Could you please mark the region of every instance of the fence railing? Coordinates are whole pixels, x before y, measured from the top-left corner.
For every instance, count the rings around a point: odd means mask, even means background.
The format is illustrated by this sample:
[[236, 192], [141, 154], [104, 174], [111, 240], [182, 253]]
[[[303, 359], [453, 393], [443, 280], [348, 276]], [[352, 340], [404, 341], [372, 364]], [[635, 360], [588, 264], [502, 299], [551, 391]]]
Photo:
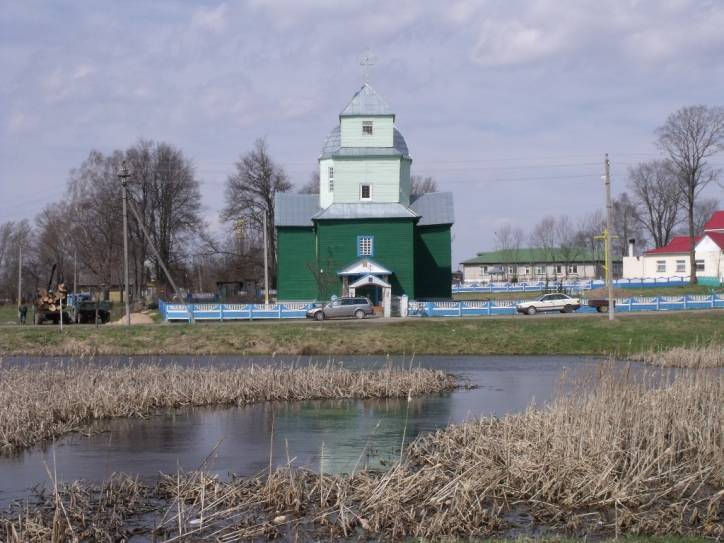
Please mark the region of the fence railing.
[[[575, 291], [582, 291], [605, 287], [605, 280], [572, 280], [552, 281], [547, 282], [543, 281], [510, 283], [512, 282], [476, 283], [467, 283], [452, 285], [452, 293], [472, 292], [479, 293], [510, 292], [533, 292], [556, 288], [561, 285], [564, 289]], [[689, 276], [670, 276], [672, 277], [621, 278], [613, 281], [615, 288], [642, 288], [653, 287], [684, 286], [689, 284]]]
[[[195, 321], [212, 320], [217, 321], [271, 319], [298, 319], [305, 318], [307, 310], [313, 307], [314, 303], [297, 302], [269, 304], [177, 304], [160, 301], [159, 309], [165, 321]], [[408, 306], [408, 317], [451, 317], [497, 315], [516, 315], [516, 304], [527, 300], [490, 300], [488, 301], [464, 301], [426, 302], [409, 301]], [[724, 309], [724, 294], [712, 294], [710, 295], [694, 295], [617, 298], [615, 311], [620, 312], [685, 310], [690, 309]], [[584, 313], [595, 312], [596, 309], [587, 305], [587, 299], [582, 298], [579, 312]]]
[[223, 304], [219, 303], [181, 304], [160, 301], [159, 310], [165, 321], [178, 321], [211, 320], [221, 321], [230, 320], [281, 319], [305, 318], [307, 310], [313, 307], [314, 303], [298, 302], [267, 304]]
[[[511, 315], [516, 314], [516, 304], [527, 300], [506, 301], [491, 300], [487, 301], [431, 302], [410, 302], [408, 316], [454, 317], [492, 315]], [[709, 295], [694, 295], [672, 296], [616, 298], [615, 311], [621, 312], [683, 310], [692, 309], [707, 309], [724, 308], [724, 294], [713, 294]], [[587, 305], [588, 299], [581, 298], [581, 308], [577, 311], [584, 313], [596, 312], [596, 309]]]

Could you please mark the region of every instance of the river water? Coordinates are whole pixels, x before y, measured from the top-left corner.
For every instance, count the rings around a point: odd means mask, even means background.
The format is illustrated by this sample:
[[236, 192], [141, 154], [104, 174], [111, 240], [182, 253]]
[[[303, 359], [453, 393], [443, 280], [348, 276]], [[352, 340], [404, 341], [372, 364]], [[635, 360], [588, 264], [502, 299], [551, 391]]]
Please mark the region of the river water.
[[[99, 482], [118, 471], [152, 479], [160, 472], [171, 473], [180, 468], [186, 470], [202, 469], [225, 476], [231, 473], [253, 475], [268, 467], [270, 459], [274, 465], [286, 464], [289, 459], [296, 465], [326, 472], [347, 472], [364, 467], [378, 467], [398, 456], [403, 439], [408, 442], [419, 434], [484, 415], [500, 416], [524, 410], [533, 403], [540, 405], [550, 400], [558, 387], [563, 371], [575, 373], [593, 366], [598, 361], [579, 357], [491, 356], [435, 357], [392, 359], [393, 363], [442, 369], [470, 382], [475, 388], [407, 400], [337, 400], [290, 402], [269, 402], [234, 408], [195, 408], [157, 412], [147, 419], [117, 419], [94, 424], [87, 435], [72, 434], [51, 445], [30, 449], [12, 457], [0, 456], [0, 508], [7, 506], [12, 500], [29, 496], [31, 487], [49, 483], [46, 467], [65, 483], [78, 479]], [[315, 359], [212, 357], [203, 358], [165, 357], [160, 359], [129, 359], [135, 362], [149, 360], [187, 364], [223, 365], [327, 362], [326, 358]], [[357, 368], [383, 367], [388, 361], [381, 357], [338, 357], [345, 367]], [[3, 364], [44, 364], [49, 360], [37, 359], [4, 359]], [[122, 362], [118, 358], [94, 358], [95, 363]]]

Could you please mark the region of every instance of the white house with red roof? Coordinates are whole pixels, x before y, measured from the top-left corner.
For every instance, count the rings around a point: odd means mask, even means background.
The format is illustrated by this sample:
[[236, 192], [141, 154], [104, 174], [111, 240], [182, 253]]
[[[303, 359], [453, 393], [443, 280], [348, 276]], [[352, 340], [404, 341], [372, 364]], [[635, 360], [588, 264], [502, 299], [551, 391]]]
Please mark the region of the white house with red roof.
[[[676, 236], [665, 246], [649, 250], [639, 257], [631, 254], [623, 259], [623, 278], [652, 278], [660, 279], [674, 277], [683, 277], [687, 279], [690, 275], [689, 262], [690, 240], [689, 236]], [[706, 224], [702, 235], [695, 238], [695, 256], [697, 280], [701, 284], [710, 284], [719, 287], [724, 281], [724, 209], [715, 212]]]

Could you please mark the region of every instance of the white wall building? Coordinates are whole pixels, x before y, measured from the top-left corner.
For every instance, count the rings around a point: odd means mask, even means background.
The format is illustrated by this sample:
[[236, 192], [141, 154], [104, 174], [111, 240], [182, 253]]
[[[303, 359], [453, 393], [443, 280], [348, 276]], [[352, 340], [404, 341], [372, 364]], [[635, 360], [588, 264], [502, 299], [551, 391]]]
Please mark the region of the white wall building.
[[[628, 256], [623, 258], [623, 277], [628, 279], [645, 278], [652, 278], [661, 279], [673, 277], [683, 277], [688, 278], [690, 274], [690, 263], [689, 259], [690, 245], [690, 238], [686, 236], [676, 236], [666, 246], [646, 251], [642, 256], [633, 256], [631, 249]], [[696, 275], [699, 283], [718, 286], [724, 283], [724, 211], [717, 211], [705, 225], [703, 236], [695, 238], [695, 248]]]

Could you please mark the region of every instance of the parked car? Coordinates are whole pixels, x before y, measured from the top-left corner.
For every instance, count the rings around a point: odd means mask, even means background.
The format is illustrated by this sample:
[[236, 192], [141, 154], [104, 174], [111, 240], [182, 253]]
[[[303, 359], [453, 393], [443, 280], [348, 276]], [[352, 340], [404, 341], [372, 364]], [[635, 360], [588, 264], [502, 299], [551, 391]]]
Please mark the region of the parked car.
[[313, 307], [306, 312], [306, 317], [321, 321], [321, 320], [335, 318], [353, 318], [361, 319], [373, 314], [373, 307], [369, 299], [365, 297], [340, 297], [320, 307]]
[[536, 314], [537, 312], [556, 311], [567, 313], [574, 311], [580, 308], [581, 304], [580, 299], [572, 297], [562, 293], [546, 294], [534, 300], [526, 301], [516, 304], [516, 308], [517, 312], [532, 315]]

